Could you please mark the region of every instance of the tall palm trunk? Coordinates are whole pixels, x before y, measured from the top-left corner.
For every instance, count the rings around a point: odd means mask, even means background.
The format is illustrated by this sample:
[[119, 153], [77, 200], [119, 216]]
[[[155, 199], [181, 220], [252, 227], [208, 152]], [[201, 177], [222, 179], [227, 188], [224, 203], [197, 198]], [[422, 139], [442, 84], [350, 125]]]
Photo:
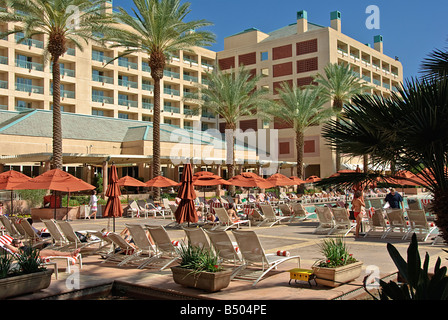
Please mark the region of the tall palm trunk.
[[304, 150], [304, 133], [300, 131], [296, 131], [296, 147], [297, 157], [296, 156], [297, 163], [297, 177], [301, 179], [305, 178], [304, 177], [303, 166]]
[[448, 204], [448, 193], [446, 190], [438, 189], [434, 191], [432, 207], [433, 212], [436, 217], [435, 223], [440, 231], [443, 238], [446, 243], [448, 243], [448, 216], [447, 212]]
[[[228, 174], [228, 179], [234, 177], [235, 173], [235, 139], [234, 135], [236, 127], [236, 125], [232, 123], [226, 123], [225, 131], [226, 149], [226, 159]], [[235, 186], [229, 186], [229, 190], [232, 195], [235, 191]]]
[[62, 123], [61, 118], [60, 95], [60, 73], [59, 56], [55, 56], [52, 61], [53, 85], [53, 148], [52, 169], [62, 169], [63, 162], [62, 155]]
[[[163, 77], [163, 73], [165, 65], [165, 58], [163, 54], [155, 54], [155, 53], [150, 56], [149, 63], [151, 70], [151, 76], [154, 81], [154, 105], [153, 128], [153, 159], [152, 163], [153, 169], [153, 178], [160, 175], [160, 123], [161, 101], [161, 80]], [[160, 188], [153, 188], [153, 196], [157, 201], [160, 197]]]

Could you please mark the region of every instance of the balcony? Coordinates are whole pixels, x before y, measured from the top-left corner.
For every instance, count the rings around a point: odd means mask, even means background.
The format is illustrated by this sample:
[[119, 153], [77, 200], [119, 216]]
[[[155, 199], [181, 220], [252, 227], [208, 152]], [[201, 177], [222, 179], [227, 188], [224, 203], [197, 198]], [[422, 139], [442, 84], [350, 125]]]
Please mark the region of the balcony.
[[106, 64], [112, 61], [113, 59], [113, 58], [105, 56], [101, 53], [97, 51], [92, 51], [92, 60], [100, 62], [104, 64]]
[[191, 76], [189, 75], [185, 75], [184, 73], [183, 78], [185, 81], [196, 82], [197, 84], [198, 80], [198, 77]]
[[113, 104], [114, 102], [114, 98], [112, 97], [103, 96], [99, 95], [92, 95], [92, 100], [93, 102], [97, 102], [105, 104]]
[[118, 65], [122, 67], [128, 68], [129, 69], [133, 69], [137, 70], [138, 69], [138, 65], [137, 63], [129, 62], [129, 61], [125, 59], [120, 59], [119, 57], [118, 61]]
[[118, 85], [121, 86], [129, 88], [136, 88], [134, 89], [138, 88], [138, 83], [136, 82], [130, 81], [128, 80], [118, 79]]
[[154, 89], [154, 86], [149, 84], [143, 83], [142, 84], [142, 90], [148, 91], [152, 91], [153, 93]]
[[373, 79], [373, 83], [378, 86], [381, 86], [381, 81], [376, 79]]
[[168, 106], [164, 105], [163, 110], [164, 112], [179, 113], [180, 115], [180, 108], [178, 107]]
[[2, 56], [0, 56], [0, 64], [8, 65], [8, 57]]
[[180, 96], [180, 91], [178, 90], [168, 88], [164, 88], [164, 93], [170, 95]]
[[198, 61], [194, 60], [190, 58], [184, 57], [183, 59], [184, 63], [189, 64], [193, 66], [198, 66]]
[[38, 63], [34, 62], [25, 61], [25, 60], [16, 59], [15, 61], [16, 67], [24, 68], [29, 70], [42, 71], [44, 70], [43, 64]]
[[212, 112], [202, 111], [202, 117], [211, 118], [215, 118], [215, 114], [211, 113]]
[[0, 89], [8, 89], [8, 81], [0, 80]]
[[138, 102], [133, 100], [125, 99], [118, 99], [118, 104], [122, 106], [132, 107], [137, 108], [138, 106]]
[[214, 66], [211, 64], [205, 62], [201, 62], [201, 66], [204, 68], [206, 68], [212, 70], [214, 69]]
[[149, 110], [153, 110], [154, 106], [154, 104], [149, 102], [142, 102], [142, 108], [145, 109]]
[[165, 69], [163, 73], [164, 75], [164, 76], [172, 78], [180, 79], [180, 73], [175, 72], [166, 70]]
[[34, 47], [36, 48], [43, 49], [44, 47], [44, 42], [39, 40], [31, 39], [26, 39], [22, 36], [24, 35], [16, 34], [15, 37], [16, 43], [26, 45], [30, 47]]
[[149, 72], [150, 74], [151, 70], [151, 69], [147, 63], [142, 63], [142, 71]]
[[[60, 89], [60, 97], [63, 98], [67, 98], [74, 99], [75, 97], [75, 91], [67, 90], [62, 89], [61, 91]], [[53, 95], [53, 88], [51, 88], [50, 91], [51, 91], [51, 95]]]
[[371, 77], [369, 76], [363, 75], [362, 78], [363, 80], [370, 83], [371, 81]]
[[16, 83], [15, 86], [17, 91], [32, 93], [42, 94], [44, 93], [44, 89], [42, 86], [38, 86], [26, 84]]
[[114, 83], [114, 79], [112, 77], [104, 76], [96, 74], [92, 74], [92, 81], [99, 82], [103, 83], [112, 84]]

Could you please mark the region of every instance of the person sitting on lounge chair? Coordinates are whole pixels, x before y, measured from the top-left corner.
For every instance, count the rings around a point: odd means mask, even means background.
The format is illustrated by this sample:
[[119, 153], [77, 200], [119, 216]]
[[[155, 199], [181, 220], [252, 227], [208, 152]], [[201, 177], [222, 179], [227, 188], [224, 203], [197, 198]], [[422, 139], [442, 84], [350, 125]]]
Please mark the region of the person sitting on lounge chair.
[[237, 215], [235, 210], [233, 209], [228, 209], [227, 212], [229, 216], [231, 219], [231, 220], [235, 221], [233, 220], [239, 220], [239, 217]]
[[[42, 258], [53, 256], [74, 257], [75, 257], [79, 254], [81, 249], [77, 249], [70, 252], [59, 251], [50, 249], [44, 249], [40, 250], [39, 255]], [[25, 246], [20, 239], [13, 239], [11, 243], [12, 244], [3, 244], [4, 247], [8, 249], [12, 252], [14, 253], [18, 253], [21, 251], [23, 251], [31, 249], [31, 247]]]

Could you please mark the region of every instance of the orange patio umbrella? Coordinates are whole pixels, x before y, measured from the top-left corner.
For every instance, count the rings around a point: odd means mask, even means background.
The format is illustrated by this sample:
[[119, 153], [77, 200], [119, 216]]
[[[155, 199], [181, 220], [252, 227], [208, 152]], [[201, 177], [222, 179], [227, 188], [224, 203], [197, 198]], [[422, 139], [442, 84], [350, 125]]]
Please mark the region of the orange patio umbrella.
[[0, 190], [7, 190], [11, 191], [11, 198], [10, 196], [11, 204], [11, 208], [10, 212], [12, 216], [13, 213], [13, 188], [17, 185], [30, 180], [31, 178], [26, 175], [25, 175], [20, 172], [13, 170], [9, 170], [11, 171], [7, 171], [0, 174]]
[[300, 182], [296, 180], [291, 179], [284, 175], [279, 173], [277, 173], [272, 175], [268, 178], [266, 180], [270, 182], [275, 186], [284, 186], [299, 185], [304, 182], [297, 177], [294, 177], [300, 180]]
[[128, 186], [143, 187], [147, 187], [147, 185], [143, 182], [132, 177], [128, 176], [121, 177], [123, 178], [118, 179], [117, 184], [120, 186]]
[[223, 185], [230, 185], [232, 184], [221, 177], [211, 172], [205, 171], [199, 171], [201, 172], [196, 172], [193, 176], [193, 185], [196, 186], [204, 186]]
[[228, 180], [231, 184], [237, 186], [251, 188], [249, 187], [268, 188], [275, 186], [270, 182], [256, 174], [251, 172], [244, 172], [239, 175], [235, 176]]
[[[12, 188], [15, 190], [26, 189], [35, 190], [44, 189], [48, 190], [64, 192], [68, 193], [87, 190], [91, 190], [95, 189], [95, 186], [91, 185], [76, 177], [60, 169], [52, 169], [40, 175], [25, 182], [18, 184]], [[56, 205], [55, 207], [54, 213], [54, 217], [56, 220]], [[70, 195], [68, 196], [67, 203], [67, 212], [68, 210], [68, 204]]]
[[123, 209], [121, 205], [120, 196], [121, 194], [120, 187], [118, 184], [118, 176], [116, 166], [112, 165], [110, 169], [108, 186], [105, 194], [108, 198], [105, 209], [103, 213], [103, 217], [113, 217], [113, 230], [115, 233], [115, 218], [123, 216]]
[[317, 176], [313, 175], [309, 177], [305, 180], [305, 183], [314, 183], [320, 181], [322, 181], [320, 180], [322, 179]]
[[164, 187], [179, 186], [180, 184], [168, 178], [162, 176], [158, 176], [154, 178], [144, 183], [148, 187]]
[[186, 222], [190, 223], [190, 221], [194, 223], [198, 221], [198, 218], [194, 203], [194, 199], [196, 198], [196, 193], [193, 186], [193, 177], [191, 165], [189, 162], [184, 167], [182, 178], [181, 185], [178, 192], [178, 198], [181, 199], [178, 207], [175, 213], [176, 222], [179, 224]]
[[297, 185], [300, 185], [305, 183], [305, 181], [296, 176], [290, 176], [289, 179], [290, 179], [297, 183]]

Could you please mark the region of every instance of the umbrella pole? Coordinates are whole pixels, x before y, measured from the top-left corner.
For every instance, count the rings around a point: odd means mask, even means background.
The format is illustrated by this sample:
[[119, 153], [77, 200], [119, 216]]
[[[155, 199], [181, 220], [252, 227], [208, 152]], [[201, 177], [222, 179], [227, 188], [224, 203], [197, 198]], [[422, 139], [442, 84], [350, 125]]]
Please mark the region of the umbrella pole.
[[13, 214], [13, 190], [11, 190], [11, 199], [10, 197], [11, 204], [10, 215], [12, 218]]
[[[54, 219], [56, 220], [57, 215], [56, 210], [57, 191], [55, 190], [53, 190], [54, 202]], [[50, 207], [51, 205], [51, 197], [50, 199]]]

